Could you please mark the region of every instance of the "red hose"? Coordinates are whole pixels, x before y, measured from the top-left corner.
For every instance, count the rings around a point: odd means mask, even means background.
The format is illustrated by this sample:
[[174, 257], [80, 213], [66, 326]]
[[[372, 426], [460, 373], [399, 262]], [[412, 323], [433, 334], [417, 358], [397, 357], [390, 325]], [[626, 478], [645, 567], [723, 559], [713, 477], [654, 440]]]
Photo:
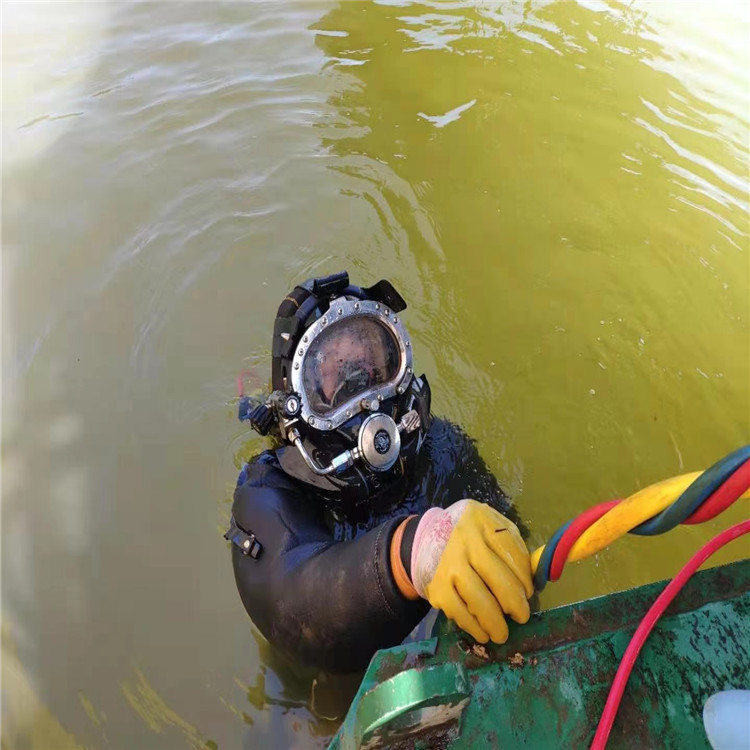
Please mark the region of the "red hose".
[[688, 524], [695, 524], [702, 523], [711, 519], [722, 512], [738, 499], [750, 486], [750, 459], [748, 459], [715, 491], [705, 501], [695, 512], [681, 523]]
[[750, 520], [746, 520], [724, 531], [712, 539], [696, 553], [665, 588], [648, 611], [636, 630], [624, 654], [609, 692], [606, 703], [591, 746], [591, 750], [604, 750], [627, 682], [637, 657], [653, 627], [677, 594], [693, 574], [713, 553], [726, 544], [750, 531]]
[[581, 514], [575, 519], [561, 537], [556, 547], [550, 566], [550, 581], [557, 581], [561, 575], [570, 550], [581, 534], [613, 507], [618, 504], [621, 500], [612, 500], [594, 506]]

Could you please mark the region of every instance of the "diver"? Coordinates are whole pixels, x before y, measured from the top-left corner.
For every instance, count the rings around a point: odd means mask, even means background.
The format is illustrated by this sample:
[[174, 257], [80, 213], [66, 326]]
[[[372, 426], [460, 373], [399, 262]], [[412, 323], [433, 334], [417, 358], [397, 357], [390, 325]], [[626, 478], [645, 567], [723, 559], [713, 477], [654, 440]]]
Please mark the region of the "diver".
[[407, 304], [386, 279], [364, 289], [350, 284], [347, 272], [311, 279], [295, 287], [282, 301], [275, 320], [272, 345], [272, 393], [262, 404], [240, 399], [240, 416], [262, 435], [274, 434], [279, 447], [264, 452], [243, 466], [237, 482], [229, 531], [235, 579], [243, 603], [251, 619], [269, 641], [292, 658], [336, 673], [363, 669], [377, 649], [399, 644], [428, 612], [431, 604], [480, 642], [504, 642], [508, 635], [506, 616], [522, 624], [529, 619], [529, 599], [533, 592], [530, 558], [507, 499], [471, 441], [459, 427], [430, 415], [430, 388], [425, 375], [414, 375], [411, 342], [400, 315]]

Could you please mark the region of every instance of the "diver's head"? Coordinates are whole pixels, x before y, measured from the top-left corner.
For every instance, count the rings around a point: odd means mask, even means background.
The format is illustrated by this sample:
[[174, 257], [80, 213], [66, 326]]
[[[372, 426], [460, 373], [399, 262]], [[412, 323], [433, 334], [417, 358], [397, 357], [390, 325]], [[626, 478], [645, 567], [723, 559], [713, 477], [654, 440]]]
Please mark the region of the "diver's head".
[[429, 387], [425, 377], [418, 378], [413, 375], [411, 342], [399, 314], [407, 307], [403, 299], [386, 279], [366, 289], [351, 285], [346, 271], [326, 277], [311, 279], [295, 287], [282, 301], [275, 321], [272, 345], [272, 394], [265, 403], [255, 408], [248, 417], [255, 429], [264, 434], [277, 424], [282, 440], [295, 446], [311, 473], [344, 480], [348, 473], [386, 473], [419, 451], [429, 419]]

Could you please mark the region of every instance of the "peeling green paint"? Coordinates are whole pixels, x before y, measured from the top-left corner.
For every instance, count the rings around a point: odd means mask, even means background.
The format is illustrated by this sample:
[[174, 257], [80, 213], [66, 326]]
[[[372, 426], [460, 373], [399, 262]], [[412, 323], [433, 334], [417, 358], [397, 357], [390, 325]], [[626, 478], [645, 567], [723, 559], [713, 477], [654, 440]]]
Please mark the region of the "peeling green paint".
[[[535, 614], [527, 625], [512, 627], [507, 644], [479, 647], [444, 619], [437, 625], [435, 638], [378, 652], [372, 660], [332, 749], [397, 745], [401, 748], [546, 747], [588, 747], [617, 667], [638, 622], [666, 583], [662, 582]], [[702, 726], [702, 707], [708, 696], [720, 690], [749, 687], [750, 646], [747, 624], [750, 611], [750, 560], [697, 573], [667, 611], [645, 644], [628, 684], [608, 747], [656, 747], [709, 748]]]

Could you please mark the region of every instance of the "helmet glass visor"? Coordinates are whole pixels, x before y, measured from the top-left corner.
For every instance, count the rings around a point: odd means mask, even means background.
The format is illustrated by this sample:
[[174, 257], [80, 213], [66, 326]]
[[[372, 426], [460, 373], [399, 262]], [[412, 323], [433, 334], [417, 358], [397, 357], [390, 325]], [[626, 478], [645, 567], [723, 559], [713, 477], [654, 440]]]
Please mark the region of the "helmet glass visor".
[[392, 381], [398, 374], [400, 367], [400, 349], [392, 332], [374, 318], [361, 316], [334, 322], [322, 331], [310, 345], [303, 365], [302, 382], [311, 409], [322, 416], [354, 398], [365, 394], [371, 389]]

